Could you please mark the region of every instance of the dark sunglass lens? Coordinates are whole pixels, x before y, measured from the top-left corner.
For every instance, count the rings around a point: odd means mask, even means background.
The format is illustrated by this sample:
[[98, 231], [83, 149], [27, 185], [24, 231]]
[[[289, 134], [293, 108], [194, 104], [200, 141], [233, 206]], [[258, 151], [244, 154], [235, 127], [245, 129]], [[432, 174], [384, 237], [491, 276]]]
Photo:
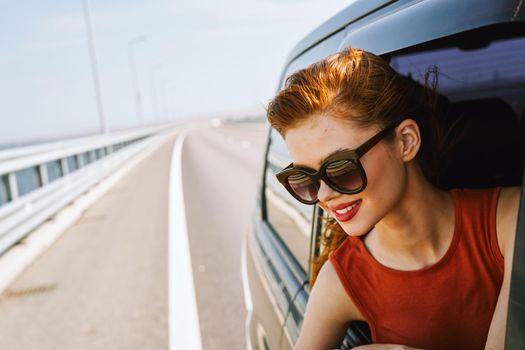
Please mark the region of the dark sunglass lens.
[[349, 190], [355, 190], [361, 188], [363, 181], [360, 173], [355, 163], [350, 160], [340, 160], [329, 163], [326, 169], [326, 174], [333, 184], [342, 189]]
[[315, 201], [317, 198], [318, 187], [316, 183], [312, 179], [306, 175], [298, 172], [290, 175], [287, 177], [287, 181], [290, 187], [296, 195], [306, 201]]

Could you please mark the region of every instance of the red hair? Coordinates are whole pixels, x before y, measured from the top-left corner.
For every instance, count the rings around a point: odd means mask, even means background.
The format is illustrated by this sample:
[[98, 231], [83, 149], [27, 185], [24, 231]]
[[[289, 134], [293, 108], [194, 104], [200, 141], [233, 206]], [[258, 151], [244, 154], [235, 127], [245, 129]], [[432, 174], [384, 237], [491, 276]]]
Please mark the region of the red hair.
[[[442, 139], [442, 131], [436, 123], [436, 109], [438, 98], [435, 88], [437, 84], [437, 72], [435, 67], [427, 72], [425, 86], [419, 84], [393, 70], [383, 58], [359, 49], [349, 48], [344, 51], [337, 53], [296, 72], [287, 78], [284, 89], [280, 91], [267, 106], [267, 117], [269, 122], [284, 138], [287, 131], [306, 121], [314, 115], [336, 117], [347, 121], [360, 128], [375, 127], [379, 129], [406, 118], [414, 119], [419, 126], [422, 142], [417, 158], [425, 176], [432, 182], [437, 167], [435, 154], [433, 150], [435, 141]], [[336, 221], [330, 218], [323, 226], [319, 249], [320, 255], [312, 264], [311, 285], [313, 284], [320, 268], [327, 259], [329, 253], [334, 249], [346, 238], [346, 234]], [[432, 86], [428, 85], [429, 77], [433, 74]]]

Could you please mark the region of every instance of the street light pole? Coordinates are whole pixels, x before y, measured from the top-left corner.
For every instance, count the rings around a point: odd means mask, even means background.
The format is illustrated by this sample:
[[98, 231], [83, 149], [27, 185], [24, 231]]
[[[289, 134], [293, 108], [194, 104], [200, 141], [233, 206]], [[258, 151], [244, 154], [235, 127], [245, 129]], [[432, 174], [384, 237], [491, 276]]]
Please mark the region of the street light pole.
[[133, 47], [135, 44], [146, 41], [146, 39], [143, 35], [135, 38], [128, 42], [128, 50], [129, 58], [131, 73], [132, 77], [133, 91], [136, 108], [137, 117], [140, 125], [144, 124], [141, 107], [141, 95], [140, 90], [138, 84], [138, 80]]
[[98, 69], [93, 37], [92, 32], [90, 13], [88, 2], [88, 0], [83, 0], [83, 9], [85, 21], [88, 43], [92, 73], [96, 98], [97, 107], [99, 118], [101, 133], [104, 134], [108, 133], [108, 128], [106, 119], [104, 114], [102, 98], [98, 73]]

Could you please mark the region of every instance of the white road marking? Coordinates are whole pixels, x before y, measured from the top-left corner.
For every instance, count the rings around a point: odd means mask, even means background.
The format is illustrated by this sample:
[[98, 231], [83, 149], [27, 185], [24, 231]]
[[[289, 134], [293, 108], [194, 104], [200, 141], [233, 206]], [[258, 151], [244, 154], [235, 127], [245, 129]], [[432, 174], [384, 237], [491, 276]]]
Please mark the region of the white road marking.
[[169, 350], [176, 350], [182, 349], [189, 350], [202, 350], [202, 345], [192, 270], [183, 193], [182, 164], [182, 152], [184, 139], [188, 132], [183, 132], [178, 137], [175, 143], [171, 161], [170, 184], [169, 223]]
[[253, 310], [253, 306], [248, 279], [247, 264], [247, 234], [244, 234], [242, 240], [241, 263], [241, 271], [243, 290], [245, 306], [247, 313], [245, 321], [245, 328], [246, 350], [252, 350], [251, 337], [250, 339], [249, 323], [252, 317]]

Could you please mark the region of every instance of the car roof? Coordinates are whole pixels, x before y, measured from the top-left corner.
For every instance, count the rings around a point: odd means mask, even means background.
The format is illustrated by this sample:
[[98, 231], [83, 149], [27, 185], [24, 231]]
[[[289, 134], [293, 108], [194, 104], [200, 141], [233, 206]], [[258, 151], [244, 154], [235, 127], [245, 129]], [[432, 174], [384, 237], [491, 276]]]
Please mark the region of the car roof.
[[356, 0], [347, 7], [313, 31], [299, 42], [292, 50], [287, 59], [286, 66], [309, 49], [325, 39], [343, 30], [349, 30], [341, 46], [345, 47], [351, 45], [378, 54], [382, 54], [453, 34], [485, 26], [508, 22], [525, 21], [525, 11], [522, 5], [524, 1], [507, 0], [360, 0]]

